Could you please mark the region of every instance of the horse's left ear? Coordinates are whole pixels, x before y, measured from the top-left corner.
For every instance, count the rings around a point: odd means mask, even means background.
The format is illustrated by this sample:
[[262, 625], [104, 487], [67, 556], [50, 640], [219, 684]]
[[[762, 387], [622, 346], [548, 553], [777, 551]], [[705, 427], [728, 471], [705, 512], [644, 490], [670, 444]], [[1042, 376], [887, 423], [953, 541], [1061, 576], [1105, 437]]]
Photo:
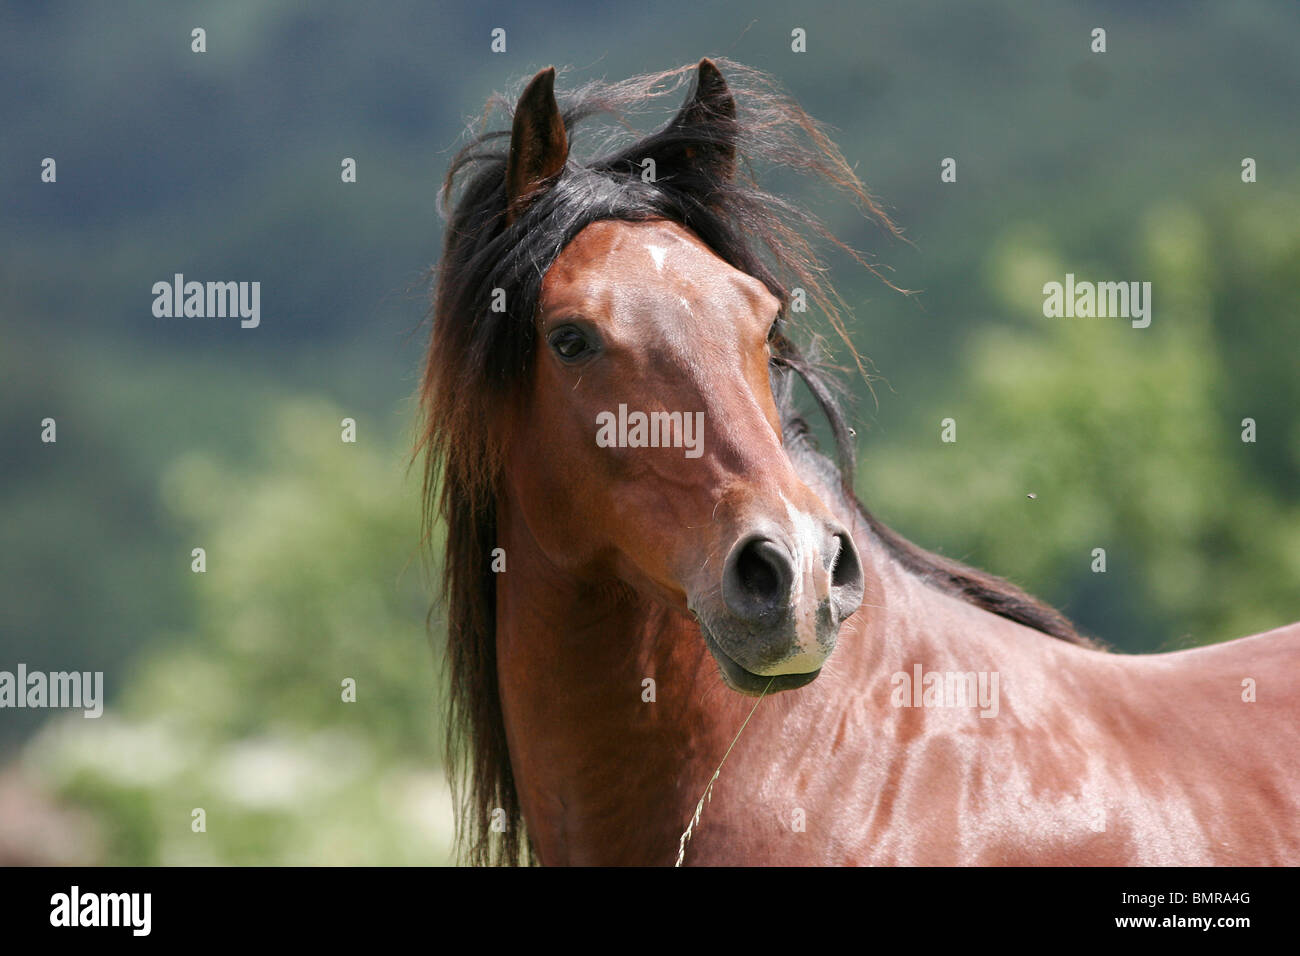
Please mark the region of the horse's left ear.
[[677, 161], [692, 165], [696, 174], [704, 174], [716, 181], [728, 181], [736, 170], [736, 103], [724, 78], [713, 60], [704, 57], [698, 65], [695, 81], [685, 104], [664, 132], [671, 134], [672, 143], [663, 164], [671, 166]]

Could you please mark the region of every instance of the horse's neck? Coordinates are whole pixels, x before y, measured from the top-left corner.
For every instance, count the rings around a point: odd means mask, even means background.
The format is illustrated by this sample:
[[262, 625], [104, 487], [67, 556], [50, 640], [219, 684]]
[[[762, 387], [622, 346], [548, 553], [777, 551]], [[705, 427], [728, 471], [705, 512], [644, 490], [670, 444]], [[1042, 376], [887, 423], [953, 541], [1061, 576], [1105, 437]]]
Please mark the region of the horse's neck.
[[723, 687], [697, 628], [689, 618], [620, 588], [582, 586], [548, 562], [506, 506], [499, 515], [499, 535], [509, 559], [508, 571], [498, 579], [496, 641], [501, 701], [515, 782], [528, 829], [543, 863], [669, 862], [698, 780], [706, 779], [744, 714], [745, 700]]
[[[510, 568], [498, 581], [497, 650], [502, 703], [514, 778], [529, 831], [544, 863], [670, 862], [697, 801], [755, 701], [726, 689], [692, 619], [622, 589], [583, 586], [551, 564], [504, 507], [499, 530]], [[718, 782], [714, 805], [735, 785], [796, 772], [809, 757], [842, 764], [846, 779], [890, 745], [871, 730], [890, 723], [890, 675], [919, 663], [925, 671], [971, 668], [971, 649], [998, 639], [991, 632], [1017, 626], [929, 588], [906, 572], [863, 533], [859, 537], [867, 580], [865, 604], [848, 624], [822, 675], [804, 690], [763, 699], [746, 731], [747, 741], [736, 749]], [[834, 748], [834, 728], [849, 713], [855, 726], [850, 747]], [[724, 834], [726, 817], [711, 811], [711, 840]], [[731, 795], [761, 814], [754, 792]], [[700, 839], [698, 850], [707, 853], [710, 839]]]
[[[1195, 840], [1178, 844], [1164, 833], [1169, 812], [1211, 819], [1225, 805], [1240, 805], [1234, 838], [1249, 850], [1253, 823], [1278, 812], [1269, 795], [1298, 793], [1295, 771], [1270, 752], [1253, 756], [1274, 780], [1264, 791], [1245, 773], [1206, 783], [1205, 761], [1241, 759], [1251, 746], [1268, 751], [1268, 736], [1255, 734], [1251, 707], [1224, 706], [1223, 660], [1238, 661], [1235, 673], [1286, 672], [1285, 635], [1153, 660], [1100, 654], [1046, 636], [943, 593], [901, 568], [860, 525], [855, 529], [867, 583], [864, 606], [847, 622], [821, 676], [802, 689], [762, 699], [722, 770], [686, 854], [689, 863], [1027, 863], [1234, 862], [1231, 852], [1217, 857]], [[533, 843], [544, 863], [672, 864], [682, 829], [755, 702], [725, 688], [692, 620], [617, 588], [583, 588], [548, 563], [508, 519], [499, 526], [510, 564], [498, 584], [496, 641], [501, 698], [515, 783]], [[984, 719], [981, 706], [930, 706], [926, 679], [972, 673], [999, 676], [997, 720]], [[1295, 841], [1253, 858], [1295, 862]], [[1218, 737], [1191, 734], [1188, 729], [1221, 726]], [[1102, 839], [1117, 820], [1131, 831]], [[1179, 690], [1190, 679], [1199, 692]]]

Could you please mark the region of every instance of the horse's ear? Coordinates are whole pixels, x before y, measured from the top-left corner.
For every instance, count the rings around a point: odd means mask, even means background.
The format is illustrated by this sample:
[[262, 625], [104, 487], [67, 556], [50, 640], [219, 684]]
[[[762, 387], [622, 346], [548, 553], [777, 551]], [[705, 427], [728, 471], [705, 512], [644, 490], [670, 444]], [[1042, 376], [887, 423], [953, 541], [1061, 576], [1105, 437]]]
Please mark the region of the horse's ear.
[[704, 58], [699, 63], [694, 84], [685, 104], [668, 128], [682, 137], [681, 159], [693, 164], [697, 171], [719, 181], [729, 180], [735, 172], [736, 103], [724, 78], [712, 60]]
[[554, 96], [555, 68], [548, 67], [535, 75], [522, 94], [515, 109], [506, 175], [507, 207], [507, 224], [512, 223], [564, 168], [568, 154], [568, 143], [563, 121]]

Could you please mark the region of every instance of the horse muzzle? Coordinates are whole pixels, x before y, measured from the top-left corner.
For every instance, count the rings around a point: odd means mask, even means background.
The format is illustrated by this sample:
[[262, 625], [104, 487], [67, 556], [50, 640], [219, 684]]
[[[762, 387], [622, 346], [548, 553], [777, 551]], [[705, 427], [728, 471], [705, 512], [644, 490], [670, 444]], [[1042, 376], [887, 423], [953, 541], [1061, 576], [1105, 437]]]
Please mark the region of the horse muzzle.
[[710, 599], [691, 606], [700, 624], [707, 646], [717, 661], [725, 682], [738, 692], [758, 695], [770, 686], [770, 691], [799, 688], [814, 680], [834, 648], [841, 624], [861, 606], [864, 585], [861, 561], [851, 535], [840, 525], [804, 518], [793, 532], [762, 525], [750, 528], [733, 543], [723, 564], [721, 586], [710, 589]]

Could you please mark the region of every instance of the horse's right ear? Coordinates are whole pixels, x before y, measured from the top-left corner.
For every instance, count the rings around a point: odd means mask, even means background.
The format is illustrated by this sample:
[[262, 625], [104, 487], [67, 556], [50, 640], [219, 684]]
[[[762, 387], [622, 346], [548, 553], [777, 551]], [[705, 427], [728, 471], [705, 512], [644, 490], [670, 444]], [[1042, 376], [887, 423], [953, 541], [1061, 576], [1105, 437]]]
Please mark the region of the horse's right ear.
[[522, 94], [515, 109], [509, 153], [506, 170], [507, 224], [514, 222], [564, 168], [568, 154], [568, 143], [563, 121], [554, 96], [555, 68], [549, 67], [535, 75]]

